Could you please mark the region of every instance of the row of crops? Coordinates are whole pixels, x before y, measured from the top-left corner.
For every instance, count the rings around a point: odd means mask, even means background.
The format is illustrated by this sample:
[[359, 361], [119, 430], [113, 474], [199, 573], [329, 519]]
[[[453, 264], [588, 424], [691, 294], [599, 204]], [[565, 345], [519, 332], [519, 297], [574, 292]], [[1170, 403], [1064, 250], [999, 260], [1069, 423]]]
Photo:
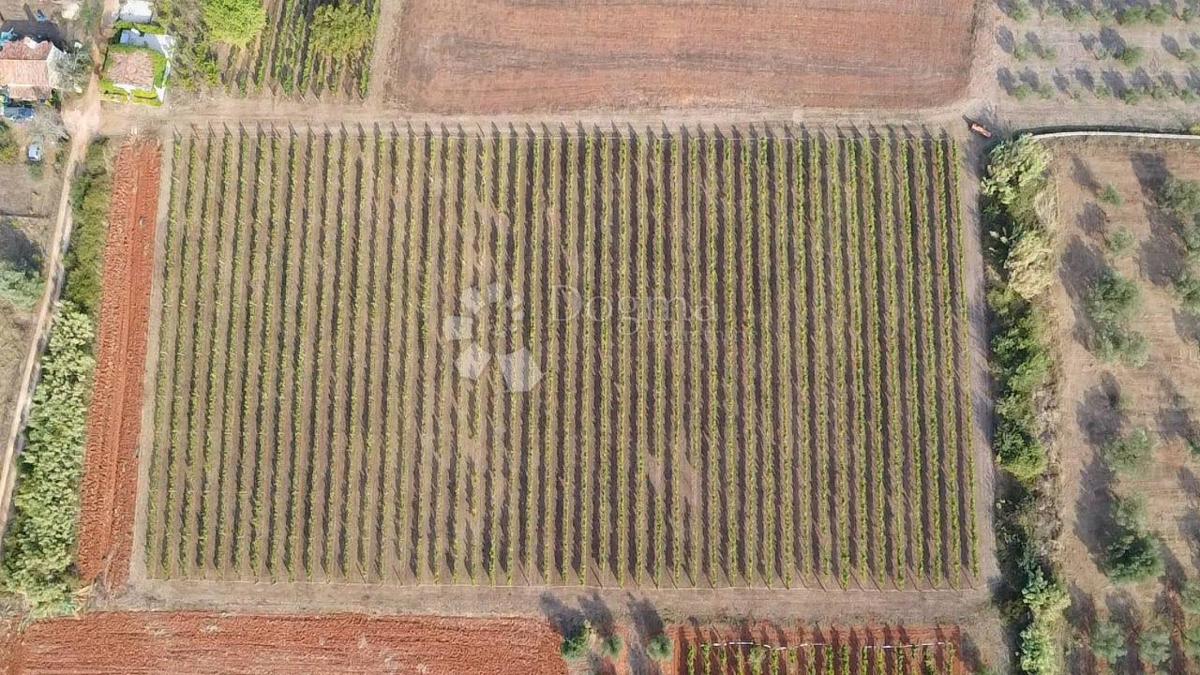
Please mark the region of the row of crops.
[[[367, 97], [373, 48], [370, 44], [348, 56], [332, 56], [318, 52], [312, 43], [312, 19], [314, 11], [323, 4], [322, 0], [269, 0], [265, 3], [268, 13], [266, 27], [256, 41], [244, 48], [233, 49], [226, 57], [220, 72], [224, 85], [244, 95], [268, 93], [285, 96], [357, 99]], [[377, 24], [382, 0], [342, 0], [364, 7]]]
[[743, 632], [694, 628], [683, 628], [680, 635], [680, 653], [676, 656], [678, 672], [699, 675], [955, 675], [964, 672], [957, 645], [957, 630], [953, 629], [944, 635], [939, 631], [919, 631], [919, 636], [887, 627], [851, 630], [822, 630], [794, 632], [771, 627]]
[[253, 127], [187, 130], [175, 136], [156, 383], [147, 544], [148, 571], [154, 577], [427, 583], [724, 586], [956, 587], [974, 583], [976, 559], [965, 326], [955, 147], [949, 140], [891, 132], [875, 137], [826, 137], [795, 128], [760, 131], [492, 131]]

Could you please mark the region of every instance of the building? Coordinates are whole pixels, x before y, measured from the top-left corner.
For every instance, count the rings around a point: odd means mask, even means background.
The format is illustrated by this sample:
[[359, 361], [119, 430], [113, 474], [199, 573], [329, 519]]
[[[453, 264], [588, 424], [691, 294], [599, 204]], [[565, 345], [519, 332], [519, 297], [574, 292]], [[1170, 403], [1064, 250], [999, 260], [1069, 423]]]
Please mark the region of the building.
[[65, 54], [49, 41], [40, 41], [29, 37], [18, 39], [0, 37], [0, 90], [9, 100], [25, 102], [37, 102], [49, 100], [59, 85], [56, 67]]
[[159, 52], [150, 48], [125, 45], [111, 45], [108, 51], [101, 81], [101, 91], [111, 100], [122, 102], [135, 102], [153, 104], [161, 104], [165, 97], [165, 86], [169, 68], [168, 60]]

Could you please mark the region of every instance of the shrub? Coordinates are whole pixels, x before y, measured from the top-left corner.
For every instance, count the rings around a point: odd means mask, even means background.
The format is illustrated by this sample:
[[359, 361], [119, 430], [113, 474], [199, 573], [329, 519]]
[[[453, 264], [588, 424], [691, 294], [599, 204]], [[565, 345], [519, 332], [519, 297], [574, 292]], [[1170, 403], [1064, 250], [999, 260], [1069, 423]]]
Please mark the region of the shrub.
[[1112, 9], [1102, 4], [1097, 4], [1097, 5], [1093, 12], [1093, 15], [1097, 21], [1103, 24], [1111, 24], [1117, 19]]
[[1028, 0], [1012, 0], [1009, 13], [1012, 19], [1018, 22], [1023, 22], [1029, 19], [1031, 14], [1031, 6]]
[[254, 41], [266, 26], [267, 16], [261, 0], [203, 0], [202, 9], [202, 17], [212, 39], [234, 46], [243, 47]]
[[1200, 615], [1200, 582], [1194, 580], [1188, 582], [1181, 591], [1180, 596], [1180, 604], [1183, 610], [1189, 614], [1193, 614]]
[[1098, 660], [1111, 666], [1115, 666], [1119, 660], [1125, 656], [1127, 652], [1125, 644], [1125, 638], [1119, 626], [1111, 622], [1098, 622], [1093, 628], [1091, 635], [1091, 650]]
[[1117, 229], [1105, 237], [1105, 246], [1109, 253], [1115, 256], [1123, 256], [1132, 249], [1135, 239], [1131, 231], [1127, 228], [1122, 227]]
[[1111, 269], [1105, 272], [1088, 293], [1085, 302], [1085, 309], [1090, 320], [1097, 324], [1123, 324], [1129, 320], [1140, 304], [1140, 293], [1135, 283]]
[[1145, 467], [1155, 446], [1148, 431], [1141, 427], [1106, 445], [1103, 450], [1103, 455], [1109, 466], [1118, 471], [1127, 472]]
[[585, 657], [589, 650], [589, 643], [591, 635], [591, 629], [589, 625], [585, 625], [564, 636], [561, 647], [561, 654], [563, 658], [569, 661], [574, 661], [579, 660]]
[[1193, 660], [1200, 659], [1200, 626], [1193, 626], [1183, 632], [1182, 640], [1184, 650], [1188, 657]]
[[30, 417], [25, 431], [26, 445], [18, 460], [19, 475], [13, 500], [14, 511], [6, 538], [0, 581], [6, 591], [21, 596], [35, 615], [63, 613], [73, 610], [73, 594], [76, 582], [72, 572], [76, 542], [76, 523], [79, 513], [79, 483], [81, 478], [86, 429], [86, 416], [95, 362], [91, 352], [94, 338], [94, 324], [89, 316], [64, 303], [52, 327], [47, 350], [42, 359], [41, 378], [34, 393]]
[[1175, 291], [1185, 311], [1191, 314], [1200, 316], [1200, 278], [1189, 269], [1184, 269], [1175, 280], [1174, 285]]
[[1057, 657], [1056, 626], [1069, 602], [1069, 596], [1060, 582], [1048, 580], [1039, 566], [1034, 569], [1022, 593], [1022, 599], [1030, 615], [1030, 622], [1020, 635], [1021, 641], [1019, 657], [1019, 665], [1024, 672], [1039, 675], [1057, 673]]
[[1195, 49], [1187, 48], [1178, 50], [1175, 55], [1180, 60], [1190, 64], [1193, 64], [1200, 60], [1200, 53]]
[[1154, 625], [1144, 629], [1138, 640], [1139, 655], [1142, 663], [1156, 667], [1165, 664], [1171, 657], [1171, 650], [1170, 629], [1164, 625]]
[[1146, 18], [1152, 25], [1163, 25], [1173, 17], [1173, 12], [1166, 6], [1162, 4], [1156, 4], [1149, 9], [1146, 13]]
[[611, 659], [616, 659], [620, 656], [623, 646], [623, 641], [618, 635], [611, 635], [606, 637], [601, 641], [600, 650], [602, 655]]
[[1027, 83], [1023, 83], [1013, 88], [1012, 93], [1013, 97], [1020, 101], [1026, 101], [1033, 95], [1034, 91], [1033, 87]]
[[673, 651], [673, 643], [664, 633], [651, 638], [646, 647], [646, 653], [653, 661], [665, 661], [670, 659]]
[[1120, 193], [1114, 185], [1108, 183], [1099, 195], [1099, 200], [1103, 203], [1114, 206], [1121, 206], [1124, 202], [1123, 198]]
[[1066, 9], [1064, 13], [1066, 20], [1072, 23], [1082, 23], [1088, 19], [1088, 13], [1084, 7], [1080, 5], [1073, 4]]
[[1143, 49], [1135, 45], [1130, 45], [1123, 48], [1115, 57], [1119, 61], [1124, 65], [1131, 68], [1136, 67], [1144, 58], [1145, 54]]
[[313, 48], [320, 52], [333, 57], [344, 57], [359, 52], [372, 42], [376, 30], [375, 19], [369, 14], [364, 6], [343, 2], [320, 5], [314, 13], [311, 29]]
[[1135, 5], [1124, 8], [1119, 15], [1118, 20], [1121, 25], [1130, 26], [1135, 26], [1144, 23], [1147, 18], [1147, 10], [1143, 7]]

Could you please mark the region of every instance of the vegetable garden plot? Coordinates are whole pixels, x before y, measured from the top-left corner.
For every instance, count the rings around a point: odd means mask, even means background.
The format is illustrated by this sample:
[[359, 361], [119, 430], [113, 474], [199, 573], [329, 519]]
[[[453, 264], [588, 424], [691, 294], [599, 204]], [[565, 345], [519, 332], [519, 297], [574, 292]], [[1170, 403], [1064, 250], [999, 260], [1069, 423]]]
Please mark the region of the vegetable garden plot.
[[802, 129], [617, 133], [508, 130], [494, 132], [261, 128], [196, 130], [175, 137], [150, 471], [146, 567], [151, 577], [521, 585], [956, 587], [974, 584], [976, 562], [965, 325], [955, 148], [949, 141], [892, 132], [881, 138], [827, 138]]

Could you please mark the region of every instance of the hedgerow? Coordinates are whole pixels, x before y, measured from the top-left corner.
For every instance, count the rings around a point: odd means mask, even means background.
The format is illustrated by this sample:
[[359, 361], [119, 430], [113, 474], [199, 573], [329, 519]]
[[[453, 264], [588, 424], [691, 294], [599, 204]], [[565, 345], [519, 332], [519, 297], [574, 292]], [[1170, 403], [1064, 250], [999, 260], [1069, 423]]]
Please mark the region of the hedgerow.
[[94, 337], [94, 322], [89, 316], [69, 303], [63, 303], [51, 332], [48, 349], [42, 360], [40, 381], [35, 391], [29, 420], [25, 433], [26, 445], [19, 458], [17, 485], [14, 498], [15, 511], [7, 534], [0, 582], [7, 591], [20, 595], [35, 614], [53, 614], [72, 610], [75, 579], [72, 571], [79, 506], [79, 484], [82, 473], [87, 411], [95, 362], [92, 352]]
[[992, 341], [993, 365], [998, 385], [994, 445], [998, 464], [1012, 477], [997, 489], [997, 544], [1009, 587], [1009, 600], [1020, 612], [1018, 665], [1026, 673], [1048, 673], [1057, 671], [1056, 631], [1069, 600], [1051, 550], [1059, 528], [1053, 497], [1050, 444], [1051, 435], [1046, 413], [1054, 408], [1054, 358], [1045, 328], [1047, 320], [1044, 295], [1052, 279], [1052, 232], [1050, 228], [1049, 151], [1030, 137], [1021, 137], [998, 146], [991, 154], [987, 175], [982, 182], [982, 202], [988, 260], [989, 303], [994, 321]]

